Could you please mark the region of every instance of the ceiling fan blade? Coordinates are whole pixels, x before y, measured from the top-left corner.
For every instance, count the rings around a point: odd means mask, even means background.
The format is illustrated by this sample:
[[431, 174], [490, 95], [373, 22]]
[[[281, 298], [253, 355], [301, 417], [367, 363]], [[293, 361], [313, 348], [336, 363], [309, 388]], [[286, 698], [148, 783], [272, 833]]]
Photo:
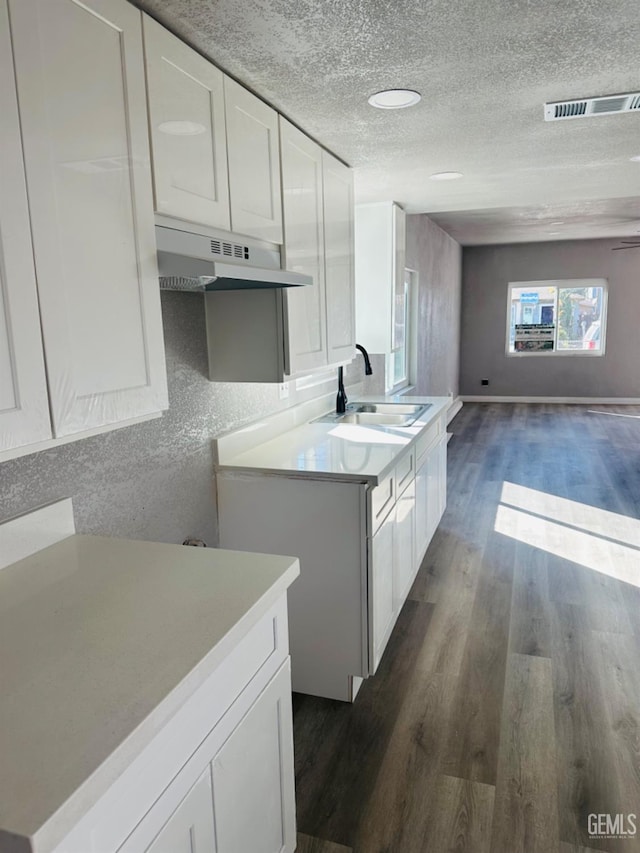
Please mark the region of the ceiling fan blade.
[[640, 243], [636, 243], [638, 244], [633, 244], [622, 246], [612, 248], [612, 251], [622, 250], [636, 248], [640, 248]]

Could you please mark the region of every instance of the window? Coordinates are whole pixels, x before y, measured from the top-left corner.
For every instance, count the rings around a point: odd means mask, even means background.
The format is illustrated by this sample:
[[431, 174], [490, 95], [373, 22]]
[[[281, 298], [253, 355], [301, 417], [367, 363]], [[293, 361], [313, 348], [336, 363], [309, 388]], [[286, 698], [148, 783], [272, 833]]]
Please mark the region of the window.
[[393, 310], [393, 348], [388, 363], [387, 390], [399, 389], [408, 384], [409, 376], [410, 346], [411, 329], [410, 318], [412, 283], [412, 277], [413, 273], [409, 270], [405, 270], [402, 285], [396, 288]]
[[509, 283], [507, 313], [507, 354], [516, 356], [565, 355], [584, 355], [591, 356], [604, 354], [606, 322], [607, 290], [607, 281], [603, 279], [578, 279], [574, 280], [515, 282]]

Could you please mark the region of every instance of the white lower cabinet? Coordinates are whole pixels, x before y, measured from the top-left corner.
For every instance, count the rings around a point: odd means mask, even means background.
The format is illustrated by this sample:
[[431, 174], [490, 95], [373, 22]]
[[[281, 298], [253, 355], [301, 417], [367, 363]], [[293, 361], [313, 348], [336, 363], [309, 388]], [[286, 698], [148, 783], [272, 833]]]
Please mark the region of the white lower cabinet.
[[289, 553], [299, 556], [302, 572], [290, 591], [289, 608], [293, 690], [350, 702], [355, 698], [353, 686], [376, 671], [427, 546], [442, 515], [446, 490], [446, 438], [443, 414], [416, 439], [415, 447], [404, 451], [393, 469], [375, 488], [353, 481], [328, 480], [220, 470], [217, 475], [220, 547], [266, 553]]
[[51, 853], [245, 853], [295, 853], [296, 842], [291, 679], [288, 639], [286, 595], [282, 595], [242, 638], [188, 700], [161, 725], [150, 742]]
[[151, 853], [205, 853], [209, 851], [216, 851], [215, 832], [212, 807], [211, 769], [207, 768], [162, 829], [147, 851]]
[[446, 459], [447, 437], [443, 429], [436, 437], [431, 446], [426, 449], [418, 459], [415, 486], [415, 567], [417, 571], [446, 507]]
[[417, 568], [415, 564], [415, 481], [413, 477], [410, 483], [398, 498], [395, 509], [395, 529], [393, 566], [394, 570], [394, 609], [398, 614], [407, 596], [414, 579]]
[[[285, 664], [272, 679], [239, 723], [235, 725], [209, 765], [172, 814], [145, 853], [248, 853], [281, 853], [295, 850], [295, 829], [291, 697], [289, 667]], [[224, 719], [219, 725], [224, 729], [230, 725]]]
[[372, 637], [370, 646], [372, 654], [371, 668], [372, 674], [376, 671], [394, 625], [396, 612], [394, 597], [394, 531], [396, 519], [395, 511], [391, 510], [371, 540], [370, 555], [370, 569], [371, 627]]
[[292, 730], [291, 689], [288, 665], [275, 676], [217, 753], [212, 763], [213, 794], [216, 853], [240, 853], [245, 850], [254, 853], [278, 853], [295, 850], [295, 825]]

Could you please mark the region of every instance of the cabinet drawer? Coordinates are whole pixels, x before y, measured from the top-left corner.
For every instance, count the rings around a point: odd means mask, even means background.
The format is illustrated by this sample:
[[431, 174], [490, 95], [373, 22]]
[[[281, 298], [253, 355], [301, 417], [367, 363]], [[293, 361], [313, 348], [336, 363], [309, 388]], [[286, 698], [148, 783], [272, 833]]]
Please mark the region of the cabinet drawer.
[[395, 471], [393, 471], [376, 487], [372, 491], [371, 496], [372, 518], [372, 534], [375, 532], [392, 508], [395, 502]]
[[400, 461], [397, 465], [395, 470], [396, 488], [396, 496], [400, 496], [407, 487], [413, 480], [415, 476], [415, 452], [412, 448]]
[[428, 427], [418, 438], [416, 444], [416, 451], [417, 467], [419, 467], [422, 458], [443, 431], [443, 422], [442, 418], [438, 418], [435, 422]]

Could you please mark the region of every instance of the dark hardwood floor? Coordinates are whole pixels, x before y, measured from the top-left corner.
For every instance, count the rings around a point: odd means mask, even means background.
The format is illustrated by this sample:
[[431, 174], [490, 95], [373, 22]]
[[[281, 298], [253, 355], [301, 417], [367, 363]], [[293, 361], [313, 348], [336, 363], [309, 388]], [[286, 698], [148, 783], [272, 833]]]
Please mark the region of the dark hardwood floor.
[[[466, 404], [449, 428], [448, 507], [401, 614], [376, 676], [366, 681], [354, 705], [295, 694], [294, 711], [298, 827], [301, 853], [571, 853], [640, 851], [640, 407], [598, 407], [551, 405]], [[637, 837], [607, 838], [591, 836], [589, 814], [637, 815]]]

